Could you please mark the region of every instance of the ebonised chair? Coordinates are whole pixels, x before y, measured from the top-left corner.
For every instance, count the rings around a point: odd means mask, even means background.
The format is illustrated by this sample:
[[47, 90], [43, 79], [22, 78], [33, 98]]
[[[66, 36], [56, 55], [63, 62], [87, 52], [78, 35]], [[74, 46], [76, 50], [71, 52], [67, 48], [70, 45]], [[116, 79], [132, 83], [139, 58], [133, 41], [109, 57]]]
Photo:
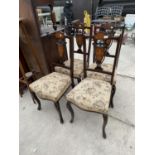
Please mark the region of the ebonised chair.
[[[103, 137], [106, 138], [105, 128], [108, 120], [108, 110], [110, 105], [112, 105], [112, 99], [114, 94], [114, 90], [113, 89], [115, 72], [118, 61], [118, 59], [120, 51], [121, 40], [121, 36], [115, 37], [111, 37], [105, 38], [104, 33], [102, 32], [98, 32], [93, 36], [95, 56], [95, 61], [96, 65], [95, 68], [89, 68], [89, 66], [87, 66], [86, 55], [86, 40], [85, 36], [83, 36], [84, 46], [84, 79], [69, 92], [66, 97], [67, 101], [67, 106], [70, 107], [71, 118], [70, 122], [73, 122], [74, 118], [74, 113], [71, 104], [73, 104], [81, 109], [85, 111], [91, 112], [95, 112], [101, 114], [102, 114], [104, 122], [103, 125], [102, 129]], [[102, 68], [101, 64], [102, 64], [105, 58], [109, 44], [110, 39], [111, 40], [115, 41], [117, 45], [116, 48], [116, 54], [114, 57], [114, 61], [113, 66], [111, 71], [107, 71]], [[88, 73], [89, 71], [93, 72], [97, 72], [97, 73], [110, 75], [110, 82], [103, 80], [95, 78], [92, 78]]]
[[[88, 41], [88, 47], [87, 45], [88, 50], [87, 55], [87, 62], [89, 65], [89, 59], [91, 46], [92, 32], [92, 25], [91, 27], [87, 27], [83, 25], [85, 24], [77, 23], [79, 24], [71, 25], [73, 26], [69, 28], [72, 29], [72, 34], [74, 37], [74, 41], [77, 45], [78, 49], [76, 51], [74, 47], [73, 53], [75, 54], [79, 54], [83, 55], [84, 54], [83, 49], [83, 35], [85, 35]], [[78, 80], [78, 82], [80, 82], [83, 75], [83, 60], [81, 59], [75, 59], [73, 60], [74, 66], [74, 78]], [[68, 69], [67, 69], [60, 67], [56, 66], [55, 69], [58, 72], [69, 75], [70, 74]], [[70, 59], [69, 59], [63, 63], [65, 64], [65, 65], [69, 67], [70, 63]], [[86, 32], [87, 30], [87, 34]], [[75, 45], [74, 46], [75, 48]]]
[[[62, 32], [57, 32], [56, 31], [55, 36], [57, 42], [57, 46], [59, 57], [59, 62], [55, 63], [53, 63], [53, 69], [54, 67], [54, 66], [58, 66], [66, 68], [69, 70], [70, 70], [70, 74], [68, 75], [56, 72], [55, 71], [35, 81], [29, 85], [30, 90], [33, 92], [34, 99], [37, 101], [38, 105], [38, 110], [41, 110], [41, 103], [39, 99], [39, 98], [51, 101], [53, 102], [58, 112], [60, 118], [60, 122], [63, 123], [64, 121], [61, 112], [59, 101], [64, 94], [71, 86], [74, 87], [73, 74], [73, 37], [71, 36], [64, 36], [66, 35]], [[64, 54], [66, 47], [66, 40], [69, 39], [69, 44], [70, 50], [69, 48], [70, 58], [70, 67], [66, 67], [64, 64]]]

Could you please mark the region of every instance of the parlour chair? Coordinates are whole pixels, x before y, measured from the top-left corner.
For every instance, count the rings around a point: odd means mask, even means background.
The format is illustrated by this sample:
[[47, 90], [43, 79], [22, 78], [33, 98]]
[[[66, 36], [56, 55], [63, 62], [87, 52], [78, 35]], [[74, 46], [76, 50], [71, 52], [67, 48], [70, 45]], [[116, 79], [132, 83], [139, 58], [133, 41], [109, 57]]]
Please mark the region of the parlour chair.
[[[85, 111], [98, 113], [102, 114], [104, 122], [103, 124], [102, 131], [103, 137], [106, 138], [106, 134], [105, 129], [108, 119], [108, 111], [109, 107], [112, 103], [113, 93], [113, 89], [115, 72], [118, 61], [119, 54], [120, 50], [119, 51], [121, 40], [121, 36], [117, 37], [111, 37], [105, 38], [103, 32], [99, 32], [95, 34], [93, 38], [94, 42], [95, 58], [96, 67], [92, 69], [90, 69], [88, 65], [87, 67], [86, 55], [85, 38], [84, 41], [84, 79], [69, 92], [66, 97], [67, 101], [67, 106], [70, 107], [71, 118], [70, 122], [74, 122], [74, 113], [71, 104], [73, 104], [81, 109]], [[107, 71], [102, 68], [101, 64], [102, 64], [105, 58], [107, 51], [109, 40], [113, 40], [117, 43], [116, 50], [116, 55], [114, 59], [113, 67], [111, 71]], [[110, 82], [96, 78], [91, 78], [93, 77], [89, 76], [88, 71], [95, 72], [102, 74], [112, 75], [110, 77]]]
[[[92, 27], [93, 26], [89, 27], [84, 26], [84, 24], [78, 23], [71, 27], [73, 34], [72, 34], [74, 37], [74, 42], [76, 42], [78, 48], [77, 50], [73, 50], [74, 55], [75, 54], [79, 54], [83, 55], [83, 34], [84, 36], [85, 34], [86, 38], [90, 38], [88, 40], [87, 49], [88, 47], [87, 58], [87, 63], [89, 63], [89, 58], [91, 46]], [[83, 74], [83, 60], [81, 59], [75, 59], [75, 57], [73, 61], [74, 65], [74, 69], [73, 76], [78, 82], [80, 82]], [[58, 72], [69, 75], [70, 74], [68, 69], [56, 66], [55, 69]], [[69, 67], [70, 65], [70, 59], [69, 59], [64, 62], [65, 66]], [[87, 31], [89, 33], [86, 33], [86, 29]], [[74, 46], [75, 48], [75, 45]]]
[[[111, 34], [109, 30], [108, 34], [104, 31], [103, 30], [105, 29], [101, 27], [104, 25], [100, 25], [102, 26], [95, 26], [94, 31], [94, 35], [100, 32], [102, 32], [104, 33], [104, 38], [111, 37], [117, 37], [119, 36], [121, 38], [119, 44], [119, 53], [120, 53], [122, 42], [125, 28], [124, 26], [120, 26], [114, 27], [112, 24], [111, 26], [109, 25], [109, 29], [111, 29]], [[116, 49], [114, 53], [115, 54], [111, 54], [110, 46], [111, 48], [112, 44], [114, 44], [115, 44], [115, 42], [117, 47], [117, 43], [116, 40], [110, 39], [106, 40], [106, 42], [107, 45], [105, 51], [106, 49], [105, 56], [106, 58], [110, 58], [114, 60], [117, 56]], [[111, 81], [111, 75], [107, 74], [103, 74], [96, 72], [89, 71], [88, 70], [87, 75], [92, 78], [98, 79], [109, 82]], [[108, 63], [103, 61], [102, 65], [101, 63], [101, 68], [103, 68], [103, 70], [110, 72], [113, 70], [113, 63]], [[114, 81], [112, 87], [113, 91], [113, 95], [115, 94], [116, 90], [116, 80], [117, 68], [117, 64], [115, 65], [116, 69], [114, 77]], [[91, 69], [94, 69], [96, 67], [95, 58], [95, 51], [93, 53], [93, 63], [89, 65], [90, 70]], [[112, 100], [110, 105], [112, 108], [114, 107], [113, 100]], [[108, 29], [107, 24], [106, 28], [107, 26], [106, 30]], [[118, 60], [119, 58], [119, 54], [118, 55]], [[119, 29], [119, 34], [118, 32]], [[95, 49], [95, 47], [93, 48]], [[111, 27], [113, 28], [110, 28]]]
[[[68, 75], [56, 72], [55, 71], [45, 76], [44, 76], [30, 84], [29, 87], [33, 94], [35, 101], [37, 101], [38, 105], [38, 110], [41, 110], [41, 103], [39, 99], [40, 98], [46, 100], [52, 101], [52, 104], [53, 102], [55, 106], [60, 118], [60, 122], [62, 123], [64, 122], [61, 111], [59, 101], [64, 94], [69, 88], [74, 86], [73, 77], [73, 52], [72, 54], [73, 48], [73, 37], [69, 36], [65, 36], [63, 32], [56, 32], [55, 35], [57, 45], [57, 49], [59, 57], [59, 62], [55, 63], [53, 63], [53, 69], [55, 65], [63, 67], [68, 69], [69, 71], [70, 69], [70, 74]], [[70, 67], [66, 67], [64, 64], [64, 60], [66, 45], [67, 44], [66, 42], [67, 38], [69, 40], [69, 44], [70, 50], [69, 48], [70, 58]]]

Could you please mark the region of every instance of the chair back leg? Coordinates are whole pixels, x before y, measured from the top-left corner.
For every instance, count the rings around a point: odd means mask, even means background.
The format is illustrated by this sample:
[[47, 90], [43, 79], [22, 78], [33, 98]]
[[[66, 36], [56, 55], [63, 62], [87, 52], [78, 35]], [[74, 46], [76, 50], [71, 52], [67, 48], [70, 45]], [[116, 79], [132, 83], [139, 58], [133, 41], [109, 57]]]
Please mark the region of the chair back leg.
[[69, 110], [71, 114], [71, 118], [70, 123], [73, 123], [74, 119], [74, 112], [72, 108], [70, 103], [68, 101], [66, 105], [66, 106], [68, 110]]
[[105, 128], [107, 124], [108, 120], [108, 115], [107, 114], [103, 114], [103, 125], [102, 130], [103, 138], [107, 139], [106, 138], [106, 135]]
[[59, 102], [54, 103], [55, 106], [60, 118], [60, 123], [62, 123], [63, 125], [64, 122], [61, 111]]
[[37, 101], [38, 107], [38, 108], [36, 109], [41, 110], [41, 102], [40, 101], [34, 92], [29, 93], [32, 95], [32, 100], [33, 98], [34, 103], [36, 103], [35, 100]]

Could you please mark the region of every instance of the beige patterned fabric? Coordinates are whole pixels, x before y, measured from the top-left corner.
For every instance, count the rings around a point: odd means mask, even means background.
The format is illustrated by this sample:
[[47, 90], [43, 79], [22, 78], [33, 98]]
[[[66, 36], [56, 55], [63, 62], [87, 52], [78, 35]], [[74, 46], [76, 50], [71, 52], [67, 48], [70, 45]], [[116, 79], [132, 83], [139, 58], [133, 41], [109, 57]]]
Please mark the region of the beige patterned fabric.
[[[87, 77], [95, 79], [97, 79], [109, 82], [111, 81], [111, 75], [100, 73], [91, 71], [87, 71]], [[113, 66], [112, 64], [105, 64], [107, 63], [101, 65], [101, 66], [105, 72], [106, 71], [112, 72]], [[92, 64], [88, 67], [91, 69], [95, 69], [96, 65], [95, 63]], [[114, 76], [114, 83], [116, 83], [116, 76]]]
[[89, 78], [86, 78], [83, 80], [68, 93], [66, 97], [67, 97], [67, 100], [81, 108], [85, 110], [97, 112], [101, 113], [105, 113], [108, 112], [109, 105], [111, 92], [111, 84], [108, 82], [100, 80], [97, 80]]
[[71, 81], [70, 76], [55, 72], [52, 73], [47, 75], [37, 80], [29, 85], [30, 89], [34, 92], [35, 92], [37, 96], [43, 99], [50, 100], [54, 101], [52, 102], [57, 102], [59, 99], [70, 85], [71, 83]]
[[[78, 59], [74, 59], [74, 77], [79, 78], [81, 78], [81, 74], [83, 73], [83, 60]], [[61, 67], [56, 66], [55, 69], [55, 71], [61, 73], [65, 74], [70, 75], [70, 73], [69, 69], [68, 69]], [[68, 67], [70, 66], [70, 60], [68, 60], [63, 63]]]

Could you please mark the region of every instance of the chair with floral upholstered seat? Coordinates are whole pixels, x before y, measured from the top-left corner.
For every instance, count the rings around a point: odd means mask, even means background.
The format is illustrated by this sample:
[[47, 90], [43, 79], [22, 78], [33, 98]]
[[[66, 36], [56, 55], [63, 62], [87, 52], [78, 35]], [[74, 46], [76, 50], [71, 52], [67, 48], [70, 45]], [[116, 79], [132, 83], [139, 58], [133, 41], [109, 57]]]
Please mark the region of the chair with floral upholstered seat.
[[[64, 94], [70, 87], [71, 85], [72, 87], [74, 86], [73, 77], [73, 52], [72, 54], [73, 48], [73, 37], [71, 36], [65, 36], [63, 32], [56, 32], [55, 35], [57, 46], [59, 58], [59, 62], [57, 63], [53, 63], [54, 67], [55, 65], [60, 66], [66, 68], [69, 70], [70, 70], [70, 74], [68, 75], [56, 72], [55, 71], [35, 81], [29, 85], [30, 90], [33, 92], [34, 99], [37, 101], [38, 105], [38, 110], [41, 110], [41, 103], [39, 99], [39, 98], [51, 101], [53, 102], [58, 112], [60, 118], [60, 122], [62, 123], [64, 122], [63, 119], [60, 108], [59, 101]], [[70, 55], [70, 67], [66, 67], [64, 64], [64, 52], [66, 48], [66, 39], [69, 39]]]
[[[96, 65], [95, 68], [89, 68], [89, 67], [86, 63], [86, 54], [84, 54], [84, 74], [84, 79], [69, 92], [66, 97], [67, 101], [67, 106], [70, 111], [71, 115], [71, 121], [69, 122], [73, 122], [74, 118], [74, 113], [71, 104], [73, 104], [81, 109], [85, 111], [94, 112], [101, 114], [102, 114], [104, 122], [103, 125], [102, 133], [104, 138], [106, 138], [105, 128], [108, 120], [108, 113], [109, 105], [113, 104], [111, 103], [113, 96], [113, 88], [115, 71], [118, 61], [118, 59], [120, 51], [120, 47], [122, 40], [121, 36], [115, 37], [111, 37], [105, 38], [103, 32], [98, 32], [93, 36], [95, 57], [95, 61]], [[114, 62], [112, 67], [113, 68], [108, 71], [104, 70], [101, 65], [103, 62], [105, 58], [108, 46], [109, 39], [110, 40], [111, 40], [117, 44], [116, 49], [116, 55], [114, 58]], [[101, 79], [89, 77], [88, 71], [95, 72], [105, 75], [105, 74], [110, 75], [109, 78], [109, 82], [106, 81]], [[84, 40], [84, 53], [85, 53], [86, 50], [85, 45], [85, 38]]]
[[[99, 33], [97, 32], [102, 32], [104, 33], [104, 37], [107, 38], [108, 36], [111, 37], [116, 37], [120, 36], [122, 41], [124, 33], [124, 25], [121, 25], [114, 23], [109, 24], [105, 23], [106, 24], [99, 25], [95, 25], [94, 28], [94, 34]], [[113, 62], [108, 62], [108, 63], [104, 61], [103, 62], [101, 65], [101, 68], [105, 71], [112, 72], [113, 70], [113, 66], [114, 60], [116, 56], [116, 52], [115, 47], [116, 48], [117, 45], [115, 40], [110, 39], [108, 40], [107, 41], [107, 46], [105, 54], [106, 58], [114, 59], [113, 60]], [[111, 75], [99, 73], [97, 72], [87, 71], [87, 76], [95, 79], [99, 79], [105, 81], [110, 82], [111, 78]], [[114, 81], [112, 87], [113, 91], [113, 95], [115, 94], [116, 90], [116, 81], [117, 63], [116, 66], [116, 70], [114, 76]], [[95, 69], [96, 65], [95, 60], [95, 51], [93, 54], [93, 59], [94, 63], [90, 64], [89, 67], [91, 69]], [[110, 107], [111, 106], [112, 108], [114, 105], [112, 99]], [[121, 49], [122, 42], [121, 42], [119, 48], [119, 52]], [[111, 47], [115, 49], [112, 50], [109, 48], [113, 45], [115, 46]], [[112, 52], [110, 51], [114, 51]]]
[[[88, 36], [92, 36], [92, 27], [93, 26], [89, 27], [84, 26], [84, 24], [79, 23], [75, 25], [73, 25], [71, 29], [73, 29], [74, 33], [74, 35], [75, 41], [78, 47], [78, 49], [73, 51], [74, 54], [83, 54], [83, 48], [82, 50], [83, 46], [82, 35], [84, 35], [88, 37], [89, 37], [88, 44], [87, 49], [88, 47], [87, 58], [87, 63], [89, 63], [89, 58], [91, 46], [91, 37]], [[75, 59], [75, 57], [73, 61], [74, 65], [74, 69], [73, 74], [74, 78], [76, 78], [80, 83], [83, 73], [83, 60], [81, 59]], [[69, 75], [69, 70], [61, 67], [56, 66], [55, 69], [58, 72]], [[69, 67], [70, 63], [70, 59], [69, 59], [65, 61], [64, 64]], [[86, 32], [87, 29], [87, 34]]]

